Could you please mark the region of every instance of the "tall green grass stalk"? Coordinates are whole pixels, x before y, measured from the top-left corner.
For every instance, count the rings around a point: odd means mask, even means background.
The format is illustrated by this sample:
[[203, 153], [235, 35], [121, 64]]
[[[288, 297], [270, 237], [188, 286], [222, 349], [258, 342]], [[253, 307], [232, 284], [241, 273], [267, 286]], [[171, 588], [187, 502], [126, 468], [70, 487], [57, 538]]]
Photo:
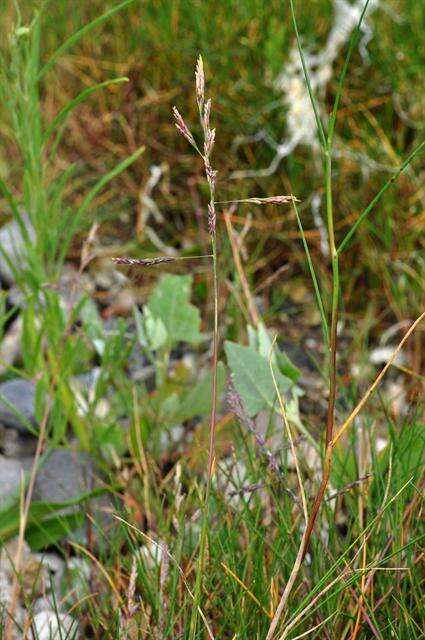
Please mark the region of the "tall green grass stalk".
[[[422, 148], [424, 143], [420, 144], [401, 166], [394, 176], [389, 180], [359, 217], [338, 247], [335, 235], [335, 216], [333, 206], [332, 183], [332, 158], [334, 134], [339, 104], [342, 94], [343, 85], [352, 52], [359, 37], [360, 29], [369, 1], [366, 1], [357, 26], [351, 37], [345, 61], [338, 85], [333, 107], [326, 131], [321, 116], [317, 100], [313, 92], [299, 34], [293, 0], [289, 0], [293, 24], [305, 79], [316, 121], [322, 151], [326, 208], [326, 216], [332, 275], [332, 289], [330, 307], [329, 331], [324, 331], [325, 336], [329, 335], [327, 359], [328, 365], [329, 392], [324, 440], [325, 452], [321, 482], [312, 506], [296, 559], [288, 582], [274, 615], [267, 634], [266, 640], [273, 638], [291, 590], [309, 547], [311, 537], [318, 514], [324, 498], [331, 474], [334, 446], [349, 427], [394, 360], [401, 347], [425, 316], [423, 313], [413, 324], [405, 335], [390, 359], [355, 409], [334, 436], [335, 407], [337, 391], [337, 335], [340, 289], [339, 256], [350, 240], [363, 220], [368, 215], [384, 193]], [[323, 308], [320, 292], [299, 216], [294, 202], [297, 220], [301, 232], [320, 313], [323, 319]], [[286, 637], [290, 627], [287, 627], [280, 640]]]

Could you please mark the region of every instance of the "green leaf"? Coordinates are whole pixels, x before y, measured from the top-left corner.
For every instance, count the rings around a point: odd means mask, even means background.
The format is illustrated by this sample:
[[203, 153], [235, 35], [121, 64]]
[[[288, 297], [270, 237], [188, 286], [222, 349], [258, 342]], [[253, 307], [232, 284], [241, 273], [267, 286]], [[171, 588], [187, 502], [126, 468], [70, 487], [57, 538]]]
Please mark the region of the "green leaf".
[[[204, 416], [209, 414], [211, 410], [211, 403], [212, 373], [211, 371], [202, 378], [186, 396], [182, 401], [180, 406], [174, 417], [174, 421], [182, 422], [198, 416]], [[224, 365], [218, 362], [217, 379], [217, 396], [219, 397], [224, 388], [226, 375]]]
[[160, 409], [161, 415], [161, 419], [165, 422], [170, 422], [170, 418], [171, 418], [177, 413], [179, 406], [179, 402], [180, 404], [178, 393], [174, 392], [167, 397], [161, 401]]
[[190, 303], [190, 299], [192, 283], [192, 277], [189, 275], [182, 276], [172, 275], [165, 275], [155, 289], [149, 298], [148, 308], [153, 317], [162, 321], [168, 335], [169, 343], [172, 345], [182, 342], [196, 344], [202, 339], [202, 335], [199, 330], [201, 321], [199, 311], [195, 306]]
[[[240, 345], [232, 342], [226, 341], [224, 346], [229, 366], [233, 374], [235, 388], [241, 397], [248, 415], [255, 416], [262, 410], [266, 408], [275, 409], [277, 399], [268, 359], [250, 347]], [[280, 392], [285, 394], [293, 385], [292, 381], [280, 373], [276, 365], [272, 365], [277, 384]]]
[[285, 376], [289, 378], [295, 383], [301, 375], [301, 371], [297, 368], [286, 354], [278, 349], [276, 349], [276, 358], [278, 367], [281, 373]]
[[81, 310], [81, 317], [86, 333], [91, 340], [98, 354], [102, 356], [105, 350], [104, 327], [96, 306], [93, 300], [88, 298]]
[[[77, 498], [66, 501], [58, 502], [32, 502], [29, 509], [27, 524], [27, 534], [33, 528], [38, 528], [42, 526], [43, 521], [61, 518], [64, 518], [64, 514], [59, 514], [60, 511], [83, 504], [87, 500], [103, 494], [105, 491], [102, 487], [83, 494]], [[21, 512], [18, 498], [15, 503], [6, 507], [0, 511], [0, 540], [1, 542], [17, 535], [19, 531], [21, 516]]]
[[[272, 342], [266, 328], [261, 321], [256, 329], [251, 326], [248, 326], [248, 330], [249, 346], [254, 350], [259, 352], [268, 362], [272, 345]], [[300, 370], [294, 365], [287, 355], [276, 346], [274, 347], [272, 355], [272, 363], [277, 366], [280, 372], [285, 376], [296, 382], [301, 374]]]
[[25, 537], [30, 547], [33, 551], [39, 551], [47, 547], [56, 543], [76, 529], [82, 526], [84, 522], [84, 512], [65, 514], [59, 516], [55, 516], [39, 523], [36, 523], [27, 529]]
[[165, 325], [161, 318], [153, 316], [149, 307], [146, 307], [144, 311], [144, 320], [146, 336], [149, 349], [154, 351], [165, 345], [168, 339], [168, 334]]

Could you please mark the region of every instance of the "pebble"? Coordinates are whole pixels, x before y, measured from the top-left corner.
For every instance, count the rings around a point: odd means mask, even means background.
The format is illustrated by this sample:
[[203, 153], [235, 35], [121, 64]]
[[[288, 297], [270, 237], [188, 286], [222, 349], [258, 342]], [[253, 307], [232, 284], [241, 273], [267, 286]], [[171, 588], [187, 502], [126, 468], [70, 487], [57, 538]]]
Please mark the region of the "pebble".
[[0, 344], [0, 376], [7, 372], [9, 366], [15, 364], [20, 355], [20, 347], [23, 323], [22, 322], [22, 317], [18, 315], [13, 321], [8, 328]]
[[55, 612], [53, 609], [45, 609], [34, 616], [32, 625], [33, 629], [30, 637], [34, 640], [62, 640], [65, 638], [72, 640], [77, 637], [78, 631], [78, 624], [76, 620], [68, 614]]
[[31, 458], [27, 458], [20, 460], [7, 458], [0, 454], [0, 509], [4, 508], [14, 497], [18, 498], [20, 494], [21, 483], [23, 475], [31, 468], [32, 460]]
[[[20, 414], [35, 427], [36, 423], [35, 416], [35, 383], [20, 378], [16, 378], [0, 383], [0, 422], [3, 426], [16, 429], [19, 433], [28, 435], [29, 431], [23, 419], [13, 411], [9, 405], [13, 405], [18, 413]], [[3, 396], [8, 401], [8, 405], [3, 400]]]
[[60, 502], [70, 500], [77, 498], [82, 494], [87, 492], [94, 486], [94, 472], [92, 460], [88, 454], [67, 449], [56, 449], [50, 453], [43, 464], [40, 468], [37, 474], [33, 497], [37, 500], [49, 502]]
[[15, 458], [21, 460], [21, 459], [33, 456], [35, 453], [37, 443], [37, 439], [28, 433], [24, 435], [20, 433], [15, 429], [11, 428], [7, 428], [0, 424], [0, 453], [9, 458]]
[[[30, 614], [32, 623], [32, 628], [29, 638], [40, 640], [58, 640], [66, 637], [70, 640], [77, 637], [78, 631], [78, 625], [76, 620], [68, 614], [55, 610], [55, 603], [60, 602], [60, 580], [65, 566], [63, 560], [54, 554], [33, 554], [25, 541], [21, 549], [20, 572], [20, 582], [23, 597], [19, 598], [14, 607], [13, 618], [15, 622], [12, 636], [14, 640], [22, 638], [21, 630]], [[6, 610], [11, 606], [15, 571], [15, 561], [18, 550], [18, 538], [7, 541], [0, 551], [0, 619], [4, 619]], [[32, 611], [26, 610], [25, 602], [30, 602]], [[51, 590], [53, 586], [54, 595]]]

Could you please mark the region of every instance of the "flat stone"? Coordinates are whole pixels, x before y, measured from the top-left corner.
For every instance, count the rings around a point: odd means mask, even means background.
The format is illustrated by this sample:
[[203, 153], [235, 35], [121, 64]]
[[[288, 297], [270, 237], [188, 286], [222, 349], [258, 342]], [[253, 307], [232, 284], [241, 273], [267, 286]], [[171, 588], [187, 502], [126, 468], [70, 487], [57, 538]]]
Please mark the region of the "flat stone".
[[[99, 472], [94, 462], [88, 453], [69, 449], [58, 449], [50, 452], [44, 459], [37, 472], [32, 496], [32, 500], [53, 503], [60, 503], [79, 499], [83, 495], [100, 486], [99, 479]], [[29, 457], [21, 459], [8, 458], [0, 454], [0, 507], [15, 503], [20, 491], [22, 472], [28, 474], [32, 469], [34, 457]], [[89, 511], [96, 525], [94, 531], [98, 528], [107, 534], [117, 523], [111, 515], [113, 507], [110, 497], [105, 494], [93, 498], [83, 504], [76, 504], [60, 510], [62, 514], [84, 512]], [[64, 538], [70, 538], [83, 544], [87, 544], [86, 529], [86, 522], [82, 527], [71, 532]], [[94, 541], [99, 545], [104, 544], [102, 536], [95, 536]]]
[[32, 458], [27, 458], [19, 460], [6, 458], [6, 457], [0, 454], [0, 509], [8, 504], [14, 497], [19, 497], [21, 485], [22, 474], [27, 472], [31, 468]]
[[[88, 453], [69, 449], [58, 449], [52, 451], [38, 471], [34, 487], [33, 500], [49, 502], [63, 502], [76, 499], [100, 486], [99, 479], [99, 471]], [[62, 513], [89, 511], [94, 521], [105, 533], [110, 531], [116, 524], [115, 519], [110, 515], [112, 508], [111, 498], [107, 495], [100, 495], [83, 504], [79, 504], [66, 508]], [[81, 528], [74, 531], [67, 537], [86, 545], [86, 522]], [[102, 537], [95, 536], [95, 544], [102, 544]]]
[[87, 453], [65, 449], [57, 449], [50, 453], [38, 471], [35, 484], [33, 499], [48, 502], [61, 502], [74, 499], [91, 490], [96, 485], [94, 474], [94, 466], [90, 457]]
[[[13, 428], [23, 434], [28, 435], [29, 430], [20, 417], [11, 408], [9, 404], [13, 405], [20, 414], [21, 414], [34, 426], [36, 425], [35, 416], [35, 383], [19, 378], [15, 379], [9, 380], [0, 384], [0, 423], [9, 428]], [[4, 402], [2, 397], [7, 398], [8, 404]]]
[[[57, 502], [62, 502], [75, 499], [88, 492], [96, 485], [93, 462], [87, 453], [68, 450], [53, 450], [46, 458], [37, 473], [32, 497], [34, 501]], [[19, 495], [22, 473], [28, 473], [32, 468], [33, 458], [29, 457], [18, 459], [10, 458], [0, 455], [0, 506], [8, 501], [13, 497]]]

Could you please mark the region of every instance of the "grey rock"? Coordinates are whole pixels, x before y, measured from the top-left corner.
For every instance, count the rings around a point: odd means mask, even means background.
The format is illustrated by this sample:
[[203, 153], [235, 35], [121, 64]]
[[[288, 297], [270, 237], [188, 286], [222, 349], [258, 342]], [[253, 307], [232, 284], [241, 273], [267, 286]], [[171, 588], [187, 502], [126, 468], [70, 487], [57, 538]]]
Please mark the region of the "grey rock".
[[[55, 450], [50, 453], [39, 468], [36, 477], [33, 494], [33, 500], [51, 502], [62, 502], [75, 499], [91, 490], [96, 484], [93, 462], [87, 453], [65, 450]], [[20, 459], [8, 458], [0, 454], [0, 504], [13, 496], [18, 495], [21, 481], [22, 472], [30, 472], [34, 459], [30, 457]]]
[[18, 497], [20, 493], [22, 475], [29, 471], [31, 467], [32, 459], [30, 458], [24, 458], [20, 460], [6, 458], [6, 457], [0, 454], [0, 509], [7, 505], [12, 499]]
[[26, 434], [22, 434], [13, 428], [7, 428], [0, 424], [0, 453], [9, 458], [15, 458], [19, 459], [33, 456], [35, 454], [37, 443], [37, 439], [28, 433]]
[[59, 613], [53, 609], [46, 608], [35, 615], [33, 621], [31, 633], [30, 637], [34, 640], [60, 640], [63, 638], [75, 639], [78, 634], [78, 621], [70, 615], [65, 613]]
[[37, 474], [34, 490], [34, 499], [49, 502], [61, 502], [74, 499], [91, 490], [96, 485], [96, 481], [93, 461], [87, 453], [64, 449], [59, 449], [51, 452], [46, 459]]
[[[38, 471], [34, 488], [33, 500], [52, 502], [61, 502], [76, 499], [100, 486], [99, 479], [99, 470], [88, 453], [67, 449], [58, 449], [51, 452]], [[63, 513], [89, 511], [94, 521], [102, 531], [107, 532], [116, 525], [115, 519], [111, 517], [112, 504], [108, 495], [102, 495], [92, 499], [83, 505], [77, 505], [67, 508]], [[82, 544], [87, 544], [87, 533], [86, 524], [66, 536]], [[95, 535], [95, 543], [101, 544], [100, 538]]]
[[[7, 427], [12, 428], [23, 434], [28, 435], [29, 430], [20, 417], [11, 408], [9, 404], [13, 405], [20, 414], [21, 414], [35, 427], [36, 423], [34, 414], [35, 412], [35, 385], [30, 381], [18, 378], [9, 380], [0, 384], [0, 424]], [[6, 398], [8, 403], [4, 402], [2, 398]]]
[[[37, 472], [32, 498], [33, 501], [60, 503], [79, 498], [94, 489], [99, 487], [99, 472], [89, 454], [68, 449], [59, 449], [51, 451], [42, 462]], [[13, 459], [0, 455], [0, 509], [14, 501], [19, 495], [22, 473], [29, 473], [32, 468], [34, 458], [30, 457], [19, 459]], [[101, 495], [91, 499], [88, 503], [74, 505], [60, 511], [64, 514], [85, 511], [89, 511], [100, 531], [108, 532], [116, 525], [116, 521], [111, 517], [112, 503], [108, 495]], [[66, 537], [77, 541], [81, 544], [87, 544], [87, 531], [85, 525], [80, 529], [70, 532]], [[99, 545], [106, 544], [101, 537], [95, 535], [93, 542]]]
[[[0, 277], [2, 281], [10, 285], [14, 283], [14, 276], [8, 262], [3, 253], [5, 253], [13, 264], [19, 264], [19, 268], [26, 267], [26, 255], [25, 242], [20, 226], [16, 220], [12, 220], [0, 228], [0, 245], [3, 251], [0, 254]], [[31, 224], [27, 215], [23, 212], [22, 218], [27, 230], [29, 239], [34, 241], [35, 237], [35, 231]]]
[[15, 318], [8, 328], [0, 344], [0, 375], [3, 375], [7, 370], [9, 366], [14, 364], [19, 357], [23, 323], [21, 314], [16, 318]]

